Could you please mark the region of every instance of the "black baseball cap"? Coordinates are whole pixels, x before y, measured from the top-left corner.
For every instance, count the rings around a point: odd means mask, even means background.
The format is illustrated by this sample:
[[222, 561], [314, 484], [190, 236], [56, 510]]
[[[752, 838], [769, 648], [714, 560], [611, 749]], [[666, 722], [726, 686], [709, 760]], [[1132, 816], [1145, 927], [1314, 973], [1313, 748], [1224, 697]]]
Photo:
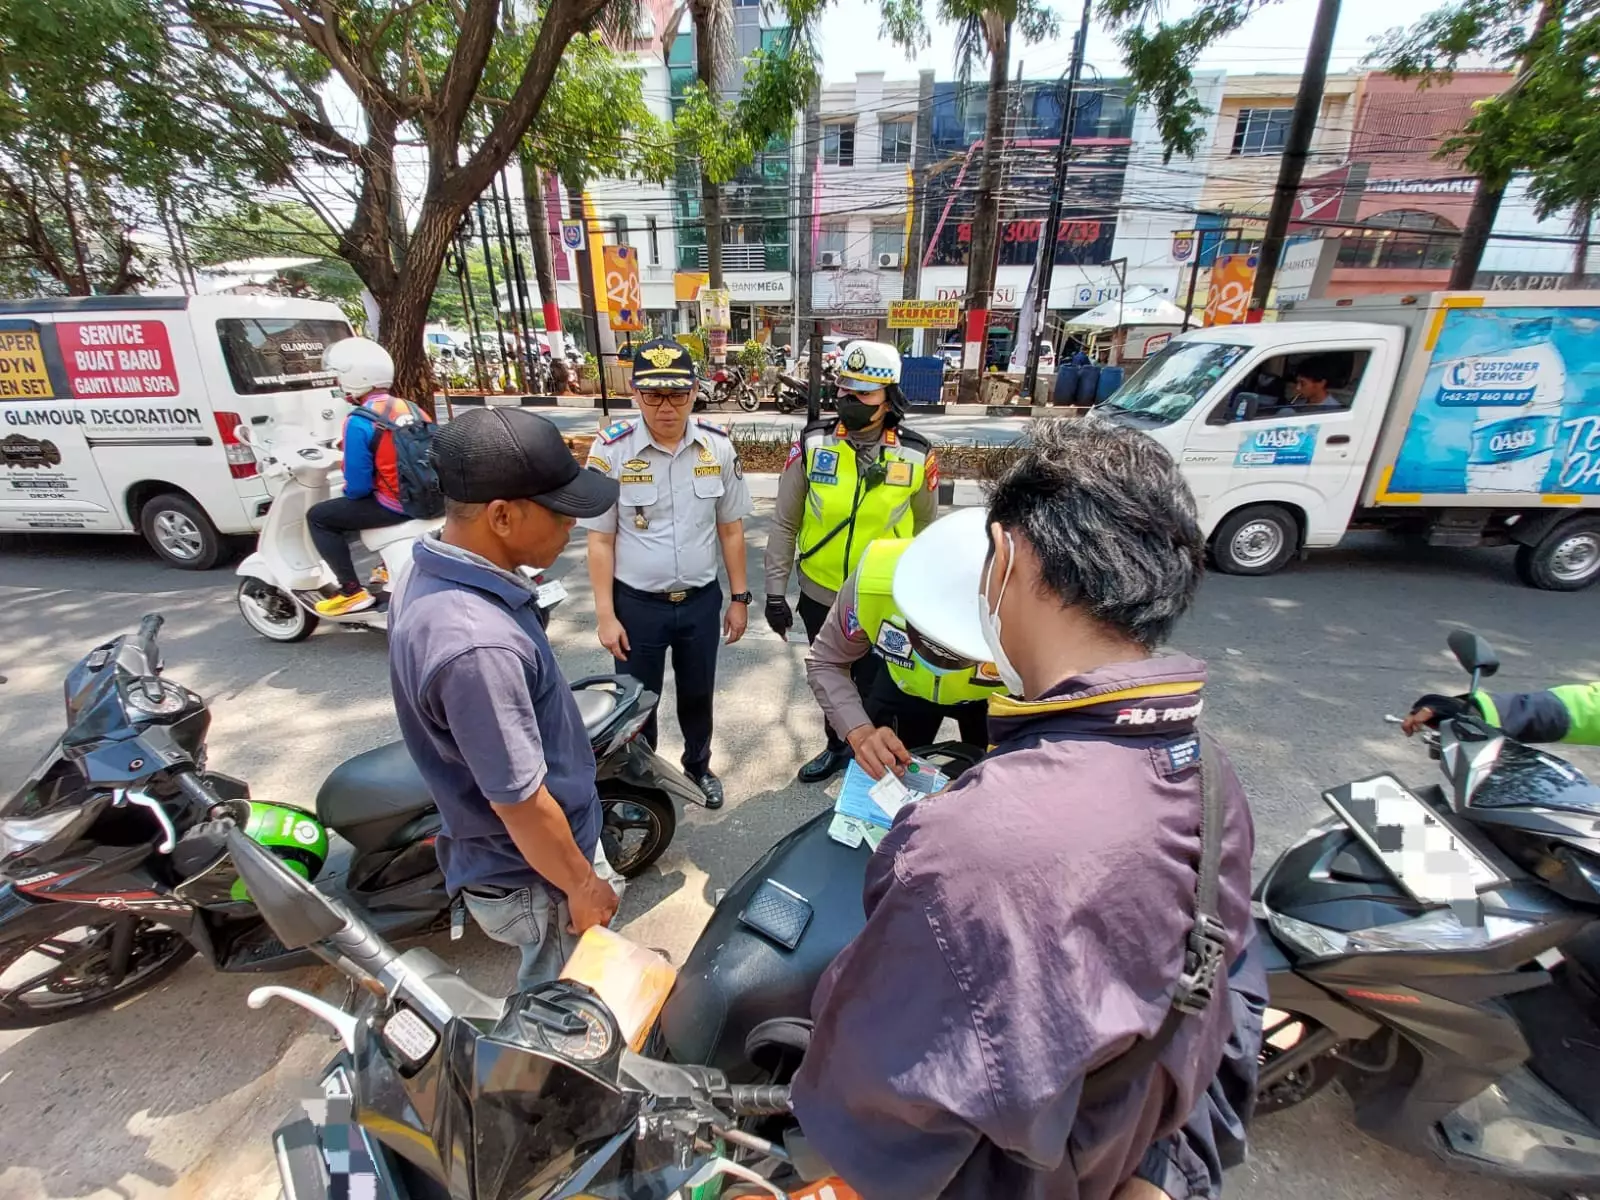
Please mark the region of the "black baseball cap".
[[494, 500], [528, 499], [561, 514], [582, 518], [600, 516], [616, 503], [620, 485], [608, 476], [580, 466], [566, 445], [557, 427], [545, 417], [517, 408], [493, 407], [468, 411], [446, 423], [435, 436], [433, 458], [441, 489], [448, 499], [463, 503], [484, 503]]
[[634, 353], [632, 373], [632, 386], [639, 391], [691, 391], [695, 385], [695, 366], [692, 356], [686, 348], [675, 340], [663, 337], [650, 340], [637, 347]]

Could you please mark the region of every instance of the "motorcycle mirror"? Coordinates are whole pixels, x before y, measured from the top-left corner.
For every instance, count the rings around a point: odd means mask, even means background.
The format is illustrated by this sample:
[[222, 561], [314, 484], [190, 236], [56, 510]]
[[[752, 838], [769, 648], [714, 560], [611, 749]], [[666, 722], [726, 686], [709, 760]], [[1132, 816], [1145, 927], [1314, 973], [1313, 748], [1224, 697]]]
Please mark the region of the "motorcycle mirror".
[[1478, 677], [1490, 677], [1498, 672], [1499, 662], [1495, 651], [1485, 638], [1469, 630], [1458, 629], [1451, 632], [1447, 639], [1447, 645], [1463, 669], [1474, 675], [1474, 688]]
[[331, 938], [345, 929], [345, 919], [316, 889], [286, 868], [270, 853], [235, 826], [226, 835], [227, 849], [254, 903], [269, 926], [286, 948], [297, 949]]
[[237, 424], [234, 429], [234, 436], [240, 442], [246, 445], [252, 445], [253, 443], [250, 428], [243, 424]]

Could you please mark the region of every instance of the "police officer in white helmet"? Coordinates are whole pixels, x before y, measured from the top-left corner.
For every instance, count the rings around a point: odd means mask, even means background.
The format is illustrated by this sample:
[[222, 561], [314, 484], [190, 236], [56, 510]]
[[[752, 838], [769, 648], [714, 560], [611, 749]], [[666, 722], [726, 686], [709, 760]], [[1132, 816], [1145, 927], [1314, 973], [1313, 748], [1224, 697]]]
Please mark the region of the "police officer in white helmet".
[[[882, 538], [909, 538], [936, 519], [938, 471], [930, 441], [902, 425], [905, 402], [900, 390], [901, 359], [893, 345], [859, 340], [844, 347], [839, 366], [837, 414], [806, 425], [791, 448], [779, 484], [774, 523], [765, 552], [766, 620], [774, 631], [784, 636], [795, 619], [785, 595], [791, 570], [798, 568], [800, 597], [797, 609], [810, 641], [815, 639], [839, 590], [871, 543]], [[821, 782], [848, 764], [852, 752], [840, 733], [829, 725], [827, 747], [799, 770], [801, 782]], [[878, 669], [875, 656], [858, 659], [851, 674], [865, 696]]]

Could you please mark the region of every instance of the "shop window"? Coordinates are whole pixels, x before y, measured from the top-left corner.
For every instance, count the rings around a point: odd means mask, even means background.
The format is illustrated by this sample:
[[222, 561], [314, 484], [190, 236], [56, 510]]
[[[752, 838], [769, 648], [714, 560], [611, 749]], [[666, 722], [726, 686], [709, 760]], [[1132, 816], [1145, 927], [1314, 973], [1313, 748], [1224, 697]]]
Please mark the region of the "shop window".
[[1352, 268], [1423, 270], [1447, 270], [1454, 264], [1460, 241], [1460, 232], [1451, 222], [1432, 213], [1418, 210], [1395, 210], [1374, 215], [1357, 228], [1345, 230], [1341, 238], [1337, 266]]

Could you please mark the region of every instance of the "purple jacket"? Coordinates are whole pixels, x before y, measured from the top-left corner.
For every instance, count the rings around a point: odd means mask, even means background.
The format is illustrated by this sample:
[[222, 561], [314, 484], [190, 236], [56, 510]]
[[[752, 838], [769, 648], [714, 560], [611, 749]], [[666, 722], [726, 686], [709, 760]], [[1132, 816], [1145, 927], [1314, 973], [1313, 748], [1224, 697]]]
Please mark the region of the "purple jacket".
[[[1063, 682], [1037, 702], [998, 698], [991, 706], [992, 754], [947, 791], [904, 810], [867, 868], [866, 926], [826, 972], [813, 999], [814, 1035], [793, 1089], [794, 1109], [815, 1149], [867, 1200], [921, 1200], [931, 1197], [1105, 1199], [1136, 1172], [1148, 1149], [1167, 1138], [1183, 1154], [1177, 1132], [1191, 1113], [1202, 1112], [1241, 1007], [1220, 993], [1204, 1013], [1185, 1021], [1153, 1070], [1101, 1104], [1079, 1104], [1084, 1076], [1160, 1026], [1175, 988], [1194, 911], [1201, 802], [1196, 728], [1205, 667], [1191, 657], [1171, 656], [1109, 667]], [[1232, 963], [1254, 936], [1249, 897], [1253, 829], [1246, 798], [1230, 765], [1222, 781], [1226, 818], [1219, 898]]]

